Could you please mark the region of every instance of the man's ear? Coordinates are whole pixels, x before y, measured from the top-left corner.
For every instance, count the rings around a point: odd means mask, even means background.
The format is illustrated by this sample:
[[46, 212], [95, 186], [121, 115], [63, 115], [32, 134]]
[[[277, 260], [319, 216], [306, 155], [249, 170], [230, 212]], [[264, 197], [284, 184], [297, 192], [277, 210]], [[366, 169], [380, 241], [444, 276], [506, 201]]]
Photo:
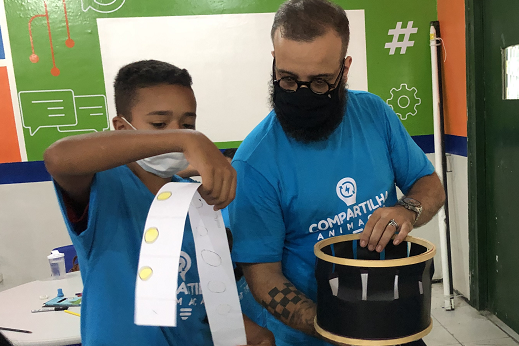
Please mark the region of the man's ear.
[[129, 127], [125, 120], [120, 116], [118, 115], [112, 119], [112, 123], [115, 130], [126, 130], [128, 126]]
[[343, 75], [343, 79], [346, 84], [348, 80], [348, 76], [349, 70], [351, 66], [352, 62], [352, 58], [351, 56], [347, 56], [344, 61], [344, 68]]
[[275, 52], [273, 49], [271, 52], [272, 57], [275, 58]]

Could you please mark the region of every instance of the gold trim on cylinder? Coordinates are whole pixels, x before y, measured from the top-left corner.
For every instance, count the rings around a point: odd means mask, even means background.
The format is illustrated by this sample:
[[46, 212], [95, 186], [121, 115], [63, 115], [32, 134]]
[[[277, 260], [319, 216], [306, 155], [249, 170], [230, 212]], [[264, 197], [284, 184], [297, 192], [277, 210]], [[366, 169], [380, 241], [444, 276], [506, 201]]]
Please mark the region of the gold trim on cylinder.
[[314, 252], [317, 257], [327, 262], [354, 267], [365, 267], [363, 268], [376, 267], [380, 268], [387, 267], [392, 267], [405, 266], [424, 262], [434, 257], [436, 253], [436, 249], [435, 245], [428, 241], [417, 237], [407, 236], [404, 241], [417, 244], [425, 247], [427, 251], [418, 255], [404, 258], [385, 260], [362, 260], [336, 257], [326, 254], [321, 250], [325, 247], [332, 244], [360, 239], [360, 234], [352, 234], [348, 235], [338, 236], [323, 240], [315, 244], [314, 248]]
[[[349, 242], [360, 239], [361, 234], [350, 234], [329, 238], [316, 243], [314, 247], [314, 252], [319, 261], [335, 264], [342, 266], [359, 268], [359, 270], [373, 268], [378, 268], [382, 269], [409, 266], [427, 262], [432, 260], [436, 252], [435, 245], [424, 239], [408, 236], [403, 240], [408, 243], [401, 245], [406, 245], [412, 249], [414, 244], [421, 246], [425, 248], [425, 252], [408, 257], [384, 260], [377, 259], [371, 260], [356, 259], [332, 256], [323, 252], [323, 249], [332, 244]], [[403, 344], [418, 340], [422, 338], [430, 332], [432, 328], [432, 320], [428, 314], [423, 316], [420, 323], [419, 328], [413, 328], [410, 332], [391, 334], [391, 338], [385, 338], [380, 335], [373, 334], [374, 339], [368, 339], [362, 334], [355, 335], [351, 330], [347, 332], [338, 334], [340, 328], [333, 327], [334, 333], [324, 329], [318, 324], [317, 315], [314, 320], [314, 325], [317, 332], [326, 339], [336, 342], [352, 345], [361, 346], [385, 346]], [[415, 331], [424, 328], [424, 329], [414, 334], [405, 336], [401, 336]], [[423, 251], [423, 248], [418, 251], [410, 251], [414, 253]], [[430, 321], [427, 326], [427, 317]], [[321, 313], [325, 313], [326, 308]], [[357, 338], [362, 335], [362, 339]]]
[[323, 329], [318, 325], [317, 320], [317, 316], [314, 319], [314, 326], [316, 330], [320, 335], [329, 340], [350, 345], [361, 346], [386, 346], [404, 344], [421, 339], [428, 334], [429, 334], [432, 329], [433, 325], [432, 318], [428, 327], [424, 330], [416, 334], [396, 339], [373, 340], [363, 339], [355, 339], [339, 336], [329, 332]]

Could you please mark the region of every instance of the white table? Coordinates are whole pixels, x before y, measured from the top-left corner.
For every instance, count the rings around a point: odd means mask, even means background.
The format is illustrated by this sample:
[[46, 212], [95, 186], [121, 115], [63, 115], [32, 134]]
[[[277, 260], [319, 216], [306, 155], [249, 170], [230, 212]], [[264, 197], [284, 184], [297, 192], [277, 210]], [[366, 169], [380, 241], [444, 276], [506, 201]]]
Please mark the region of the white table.
[[[41, 308], [44, 302], [56, 297], [58, 288], [62, 289], [65, 297], [71, 297], [83, 290], [80, 272], [67, 273], [64, 279], [35, 281], [0, 292], [0, 327], [27, 330], [32, 331], [32, 334], [6, 331], [0, 331], [15, 345], [57, 346], [77, 344], [81, 343], [80, 330], [80, 317], [59, 311], [31, 313], [32, 310]], [[70, 307], [70, 311], [80, 313], [80, 307]], [[47, 300], [39, 297], [47, 295]]]

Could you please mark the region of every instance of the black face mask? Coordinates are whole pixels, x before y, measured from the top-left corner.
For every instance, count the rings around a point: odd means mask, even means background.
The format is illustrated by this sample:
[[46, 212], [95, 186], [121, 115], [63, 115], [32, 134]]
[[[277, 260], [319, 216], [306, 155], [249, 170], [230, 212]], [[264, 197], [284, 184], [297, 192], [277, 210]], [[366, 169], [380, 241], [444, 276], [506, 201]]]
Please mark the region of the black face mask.
[[313, 142], [327, 139], [331, 133], [335, 130], [342, 121], [344, 115], [346, 99], [346, 94], [344, 85], [341, 81], [336, 88], [325, 94], [316, 94], [308, 88], [300, 87], [296, 92], [288, 92], [283, 89], [276, 83], [274, 83], [271, 97], [274, 109], [282, 127], [287, 134], [297, 140], [303, 142]]

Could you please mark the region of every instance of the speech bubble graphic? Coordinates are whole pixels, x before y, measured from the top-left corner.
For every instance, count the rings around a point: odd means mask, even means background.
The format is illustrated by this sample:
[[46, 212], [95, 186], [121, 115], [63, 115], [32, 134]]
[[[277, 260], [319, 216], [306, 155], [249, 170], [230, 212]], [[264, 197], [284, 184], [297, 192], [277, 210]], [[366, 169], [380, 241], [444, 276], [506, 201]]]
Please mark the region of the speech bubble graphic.
[[64, 126], [58, 127], [58, 131], [63, 132], [98, 132], [110, 129], [109, 128], [109, 122], [106, 103], [106, 97], [103, 95], [84, 95], [74, 97], [76, 109], [77, 123], [75, 126]]
[[62, 90], [28, 91], [23, 91], [19, 92], [19, 101], [23, 127], [29, 129], [30, 136], [34, 136], [37, 131], [41, 128], [48, 127], [55, 127], [67, 125], [77, 125], [76, 109], [73, 90], [68, 89]]
[[90, 9], [96, 12], [101, 13], [111, 13], [116, 11], [120, 9], [124, 4], [125, 0], [82, 0], [82, 9], [85, 13]]
[[348, 206], [352, 205], [356, 203], [357, 186], [354, 178], [346, 177], [339, 181], [336, 187], [336, 191], [339, 198], [345, 202]]

